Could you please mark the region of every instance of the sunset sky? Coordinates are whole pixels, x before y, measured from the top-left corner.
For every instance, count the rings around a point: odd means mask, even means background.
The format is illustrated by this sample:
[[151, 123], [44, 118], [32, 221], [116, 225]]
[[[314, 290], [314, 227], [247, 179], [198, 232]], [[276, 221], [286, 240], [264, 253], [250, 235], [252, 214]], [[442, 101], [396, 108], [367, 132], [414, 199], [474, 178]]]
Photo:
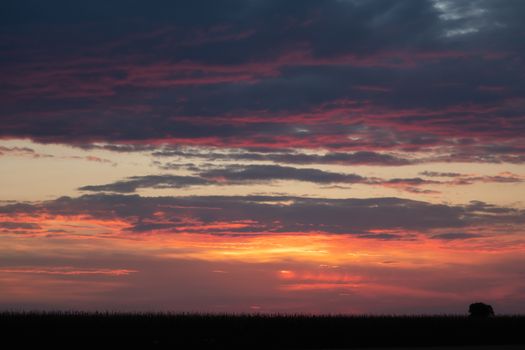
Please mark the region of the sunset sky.
[[472, 301], [492, 303], [496, 313], [525, 314], [525, 0], [301, 0], [81, 1], [3, 0], [0, 9], [0, 310], [101, 310], [124, 311], [397, 314], [465, 313]]

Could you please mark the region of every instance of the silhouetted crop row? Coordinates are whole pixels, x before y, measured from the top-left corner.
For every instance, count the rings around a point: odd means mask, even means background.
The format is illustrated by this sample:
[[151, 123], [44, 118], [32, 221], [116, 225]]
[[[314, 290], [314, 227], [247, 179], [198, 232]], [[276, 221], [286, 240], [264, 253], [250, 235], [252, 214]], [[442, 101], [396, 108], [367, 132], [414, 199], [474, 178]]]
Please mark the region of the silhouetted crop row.
[[474, 319], [462, 316], [339, 316], [271, 315], [227, 315], [148, 313], [107, 313], [55, 312], [47, 313], [29, 312], [23, 313], [5, 312], [0, 314], [0, 327], [4, 341], [15, 341], [19, 344], [47, 344], [94, 345], [99, 344], [197, 347], [195, 346], [249, 348], [347, 348], [385, 346], [489, 345], [525, 344], [522, 334], [525, 324], [525, 316], [501, 316], [485, 319]]

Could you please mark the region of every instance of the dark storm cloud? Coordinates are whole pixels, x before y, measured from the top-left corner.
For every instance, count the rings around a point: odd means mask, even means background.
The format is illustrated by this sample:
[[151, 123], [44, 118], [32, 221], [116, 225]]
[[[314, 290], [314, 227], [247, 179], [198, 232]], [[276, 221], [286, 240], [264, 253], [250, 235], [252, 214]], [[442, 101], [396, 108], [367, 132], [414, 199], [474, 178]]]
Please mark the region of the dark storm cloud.
[[[0, 206], [0, 213], [14, 216], [28, 213], [37, 214], [74, 216], [82, 215], [100, 220], [122, 220], [129, 223], [129, 231], [142, 232], [161, 229], [173, 232], [188, 232], [220, 234], [288, 232], [316, 232], [362, 234], [373, 234], [367, 231], [382, 229], [431, 231], [435, 229], [468, 227], [474, 225], [512, 224], [516, 225], [525, 222], [525, 214], [521, 210], [494, 206], [479, 202], [474, 202], [466, 206], [455, 206], [394, 198], [344, 199], [310, 198], [283, 196], [201, 196], [179, 197], [142, 197], [135, 195], [113, 195], [97, 194], [74, 198], [64, 197], [24, 207], [11, 205]], [[227, 223], [245, 224], [233, 227]], [[207, 229], [206, 224], [214, 225]]]
[[[447, 154], [424, 158], [428, 161], [525, 162], [521, 136], [525, 131], [523, 40], [525, 6], [522, 1], [474, 0], [455, 2], [440, 0], [431, 1], [333, 0], [315, 1], [241, 0], [144, 3], [140, 1], [47, 2], [25, 0], [0, 3], [0, 64], [1, 137], [29, 138], [42, 142], [56, 142], [119, 151], [140, 151], [162, 142], [223, 147], [317, 148], [334, 151], [324, 156], [273, 155], [271, 161], [304, 164], [313, 162], [345, 164], [400, 165], [411, 163], [401, 156], [387, 155], [376, 151], [435, 152], [441, 145]], [[477, 147], [462, 144], [461, 140], [473, 140]], [[336, 150], [354, 150], [353, 155], [344, 155]], [[352, 125], [364, 126], [359, 132]]]

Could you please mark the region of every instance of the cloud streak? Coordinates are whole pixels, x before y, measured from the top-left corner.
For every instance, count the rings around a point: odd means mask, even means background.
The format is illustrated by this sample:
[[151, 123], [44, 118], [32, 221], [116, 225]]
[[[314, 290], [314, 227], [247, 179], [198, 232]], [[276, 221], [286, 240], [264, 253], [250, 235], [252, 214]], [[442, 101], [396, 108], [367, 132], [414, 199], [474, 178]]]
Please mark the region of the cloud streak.
[[[212, 150], [190, 151], [182, 149], [166, 149], [151, 153], [156, 157], [169, 157], [192, 158], [211, 160], [240, 161], [271, 161], [276, 163], [295, 164], [327, 164], [350, 165], [368, 165], [397, 166], [413, 164], [414, 161], [390, 154], [367, 151], [351, 152], [329, 152], [321, 155], [302, 153], [295, 151], [264, 149], [265, 152], [253, 152], [240, 150], [220, 153]], [[167, 162], [162, 168], [169, 169], [172, 164]]]
[[338, 184], [356, 184], [387, 187], [415, 193], [440, 193], [434, 190], [420, 188], [426, 186], [446, 185], [450, 186], [471, 185], [477, 183], [497, 183], [510, 184], [523, 182], [523, 177], [512, 173], [503, 173], [493, 176], [482, 176], [429, 172], [421, 172], [426, 177], [453, 177], [451, 181], [441, 181], [433, 179], [427, 179], [420, 177], [383, 179], [375, 177], [367, 177], [356, 174], [326, 171], [314, 168], [297, 168], [288, 166], [256, 164], [242, 165], [231, 165], [220, 167], [209, 166], [202, 169], [193, 164], [178, 164], [159, 165], [163, 169], [176, 169], [185, 168], [195, 172], [195, 176], [161, 175], [135, 176], [112, 183], [101, 185], [89, 185], [80, 187], [79, 191], [102, 192], [133, 193], [140, 189], [148, 188], [159, 189], [167, 189], [172, 188], [177, 189], [198, 186], [208, 186], [215, 185], [219, 186], [257, 184], [270, 184], [277, 181], [296, 181], [307, 182], [321, 185]]
[[198, 196], [176, 197], [142, 197], [135, 195], [117, 195], [97, 194], [73, 198], [65, 197], [37, 204], [11, 204], [0, 207], [0, 214], [9, 217], [15, 217], [28, 214], [35, 216], [44, 214], [63, 217], [86, 217], [109, 222], [118, 221], [117, 229], [138, 232], [167, 232], [178, 233], [183, 232], [206, 233], [221, 235], [266, 234], [285, 232], [293, 232], [303, 234], [311, 232], [320, 232], [336, 234], [362, 234], [369, 238], [400, 238], [397, 234], [387, 237], [384, 230], [429, 232], [439, 229], [507, 225], [507, 229], [525, 223], [525, 214], [519, 209], [500, 207], [481, 202], [473, 202], [464, 206], [453, 206], [396, 198], [344, 199], [310, 198], [283, 196]]
[[68, 276], [98, 275], [115, 276], [125, 276], [137, 272], [136, 270], [120, 269], [107, 269], [85, 268], [78, 268], [72, 267], [66, 266], [68, 267], [53, 267], [49, 268], [29, 267], [0, 268], [0, 273], [19, 274], [51, 275]]

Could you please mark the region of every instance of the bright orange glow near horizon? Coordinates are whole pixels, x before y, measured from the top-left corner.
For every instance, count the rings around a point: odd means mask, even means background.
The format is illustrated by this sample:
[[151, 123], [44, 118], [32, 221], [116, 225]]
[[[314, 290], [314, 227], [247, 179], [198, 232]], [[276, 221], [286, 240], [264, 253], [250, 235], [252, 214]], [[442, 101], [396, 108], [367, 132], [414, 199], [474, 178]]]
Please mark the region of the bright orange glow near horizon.
[[[380, 240], [351, 235], [330, 234], [325, 232], [304, 233], [298, 232], [243, 234], [223, 233], [233, 229], [243, 228], [252, 223], [232, 224], [220, 222], [204, 226], [207, 232], [217, 230], [223, 234], [197, 233], [203, 226], [197, 222], [187, 233], [182, 225], [178, 231], [164, 230], [133, 234], [129, 232], [130, 223], [124, 220], [96, 219], [81, 215], [66, 216], [46, 214], [39, 216], [25, 214], [18, 216], [3, 216], [0, 221], [6, 226], [19, 224], [22, 228], [6, 228], [0, 239], [3, 259], [16, 259], [20, 265], [0, 268], [0, 279], [5, 291], [3, 298], [14, 298], [20, 306], [35, 298], [54, 304], [58, 295], [68, 302], [67, 306], [91, 309], [105, 302], [103, 299], [124, 289], [133, 290], [154, 271], [149, 265], [159, 265], [163, 275], [176, 279], [187, 278], [191, 271], [173, 271], [169, 268], [180, 263], [194, 265], [203, 270], [198, 278], [204, 278], [216, 288], [229, 288], [232, 284], [241, 289], [255, 278], [261, 278], [275, 298], [297, 298], [303, 302], [304, 312], [316, 312], [309, 300], [322, 292], [348, 299], [366, 298], [372, 311], [361, 308], [349, 308], [350, 312], [382, 312], [371, 307], [375, 299], [395, 296], [400, 297], [447, 300], [453, 304], [467, 302], [468, 298], [489, 297], [495, 300], [505, 300], [525, 285], [512, 281], [514, 273], [487, 269], [492, 266], [512, 264], [520, 260], [525, 250], [525, 241], [517, 241], [516, 234], [501, 236], [490, 235], [450, 242], [432, 238], [432, 234], [414, 231], [410, 232], [409, 239]], [[454, 291], [454, 283], [461, 285], [468, 280], [476, 281], [488, 278], [486, 291], [478, 287], [461, 292]], [[287, 310], [286, 306], [253, 298], [261, 313]], [[206, 304], [182, 309], [196, 311], [215, 310], [213, 305]], [[442, 290], [431, 283], [432, 278], [448, 281], [448, 289]], [[141, 310], [147, 307], [157, 309], [163, 306], [153, 303], [126, 309]], [[370, 230], [374, 234], [393, 234], [400, 230]], [[506, 287], [490, 287], [497, 280], [506, 280]], [[57, 288], [65, 288], [71, 291], [69, 297], [57, 292]], [[243, 307], [230, 305], [233, 311], [246, 311]], [[331, 306], [326, 306], [326, 312], [338, 312]], [[22, 224], [39, 225], [29, 229]], [[117, 310], [124, 306], [115, 304]]]

